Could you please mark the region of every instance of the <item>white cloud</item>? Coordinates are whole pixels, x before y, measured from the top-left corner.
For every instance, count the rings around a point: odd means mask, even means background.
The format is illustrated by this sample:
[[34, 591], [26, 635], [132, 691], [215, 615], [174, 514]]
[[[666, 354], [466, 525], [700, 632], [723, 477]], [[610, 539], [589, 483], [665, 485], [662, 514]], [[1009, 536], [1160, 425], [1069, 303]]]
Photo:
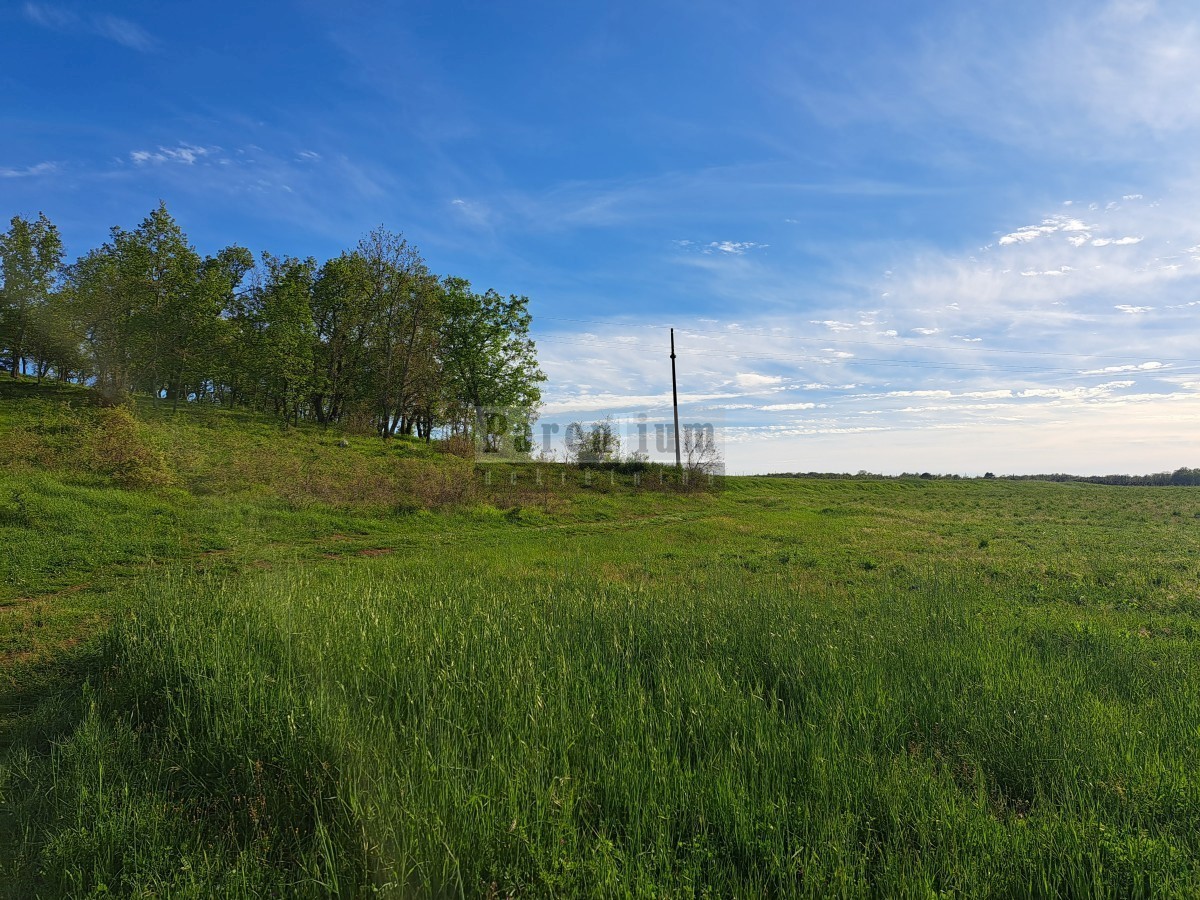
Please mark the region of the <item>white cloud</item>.
[[832, 331], [839, 332], [852, 330], [856, 327], [851, 323], [843, 322], [835, 320], [810, 320], [810, 324], [815, 324], [822, 325]]
[[812, 409], [817, 407], [817, 404], [810, 402], [798, 402], [794, 403], [770, 404], [759, 407], [760, 410], [769, 412], [776, 411], [796, 411]]
[[1115, 305], [1114, 308], [1128, 314], [1135, 315], [1151, 311], [1155, 308], [1151, 306], [1138, 306], [1126, 304]]
[[941, 329], [934, 327], [930, 328], [924, 327], [918, 327], [911, 330], [916, 333], [927, 336], [939, 333]]
[[1132, 364], [1108, 366], [1104, 368], [1081, 371], [1080, 375], [1089, 375], [1141, 371], [1152, 371], [1170, 367], [1166, 364], [1156, 361], [1149, 361], [1141, 364]]
[[[618, 411], [670, 409], [672, 400], [670, 390], [655, 394], [631, 395], [606, 392], [602, 393], [566, 395], [549, 400], [539, 409], [545, 416], [569, 413], [610, 413]], [[680, 393], [679, 400], [681, 406], [688, 404], [707, 403], [711, 401], [735, 398], [740, 395], [725, 392], [715, 393]]]
[[59, 167], [57, 163], [48, 161], [22, 168], [0, 167], [0, 178], [18, 178], [33, 177], [50, 174], [58, 171]]
[[783, 376], [764, 375], [756, 373], [737, 373], [734, 377], [734, 381], [739, 387], [746, 388], [759, 388], [777, 385], [783, 382]]
[[708, 244], [702, 252], [706, 254], [710, 254], [714, 252], [718, 252], [736, 255], [742, 255], [751, 250], [764, 248], [769, 245], [753, 242], [713, 241]]
[[1051, 216], [1038, 225], [1023, 226], [1016, 231], [1003, 235], [999, 240], [999, 245], [1006, 246], [1027, 243], [1044, 236], [1058, 232], [1071, 233], [1086, 232], [1097, 226], [1090, 226], [1077, 219], [1064, 216]]
[[1092, 246], [1101, 247], [1110, 245], [1121, 246], [1139, 244], [1143, 239], [1142, 237], [1125, 237], [1117, 239], [1100, 238], [1092, 240]]
[[130, 158], [135, 165], [141, 166], [150, 164], [157, 165], [167, 163], [177, 163], [190, 166], [201, 160], [214, 155], [220, 153], [221, 147], [205, 147], [182, 142], [176, 147], [170, 148], [161, 146], [155, 151], [137, 150], [130, 153]]
[[1005, 399], [1013, 397], [1013, 391], [1010, 389], [994, 389], [996, 390], [973, 391], [962, 393], [962, 397], [974, 399]]

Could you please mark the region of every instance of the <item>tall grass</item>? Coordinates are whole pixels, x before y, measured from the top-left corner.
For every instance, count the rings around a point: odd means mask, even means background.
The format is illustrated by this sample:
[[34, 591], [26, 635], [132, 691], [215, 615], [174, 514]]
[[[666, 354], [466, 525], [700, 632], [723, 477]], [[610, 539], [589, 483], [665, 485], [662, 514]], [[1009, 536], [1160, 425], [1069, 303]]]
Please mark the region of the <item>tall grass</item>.
[[103, 649], [107, 675], [86, 698], [83, 725], [46, 761], [29, 756], [6, 772], [3, 788], [24, 823], [21, 882], [82, 895], [100, 890], [238, 894], [444, 896], [508, 895], [915, 896], [960, 892], [975, 896], [1193, 896], [1200, 887], [1200, 680], [1194, 632], [1133, 629], [1120, 613], [1097, 611], [1084, 623], [1063, 604], [1019, 603], [965, 565], [918, 569], [856, 583], [746, 573], [740, 565], [717, 565], [685, 576], [647, 564], [638, 577], [604, 577], [603, 561], [578, 558], [542, 572], [517, 550], [509, 561], [386, 557], [337, 570], [301, 569], [233, 580], [170, 578], [149, 582]]

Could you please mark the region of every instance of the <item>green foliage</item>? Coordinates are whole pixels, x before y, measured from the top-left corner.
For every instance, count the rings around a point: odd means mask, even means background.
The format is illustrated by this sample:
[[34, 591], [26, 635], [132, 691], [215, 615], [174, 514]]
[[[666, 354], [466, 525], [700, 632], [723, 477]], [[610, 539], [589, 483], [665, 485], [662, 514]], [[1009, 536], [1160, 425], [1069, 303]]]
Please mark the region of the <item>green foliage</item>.
[[0, 351], [5, 351], [9, 358], [11, 376], [16, 377], [30, 350], [38, 360], [46, 357], [50, 340], [48, 329], [53, 323], [44, 311], [51, 300], [63, 253], [61, 239], [57, 229], [44, 214], [39, 213], [37, 220], [31, 221], [18, 216], [13, 217], [8, 231], [0, 234]]
[[429, 439], [436, 428], [478, 429], [484, 407], [521, 407], [527, 417], [539, 404], [541, 375], [531, 338], [527, 298], [473, 293], [465, 279], [437, 278], [403, 236], [380, 227], [366, 235], [355, 249], [325, 263], [264, 253], [257, 269], [249, 249], [233, 246], [202, 260], [162, 203], [134, 231], [112, 228], [110, 240], [66, 269], [62, 291], [50, 291], [61, 251], [55, 228], [43, 217], [33, 224], [15, 217], [12, 232], [0, 237], [0, 262], [8, 274], [0, 298], [0, 351], [8, 350], [15, 371], [26, 355], [34, 359], [39, 379], [53, 373], [59, 380], [93, 384], [109, 404], [121, 404], [134, 392], [171, 403], [204, 402], [269, 410], [292, 424], [304, 419], [374, 431], [386, 438], [414, 435]]
[[486, 436], [485, 410], [499, 408], [533, 410], [540, 404], [540, 385], [546, 378], [537, 365], [534, 343], [527, 333], [532, 320], [528, 310], [528, 298], [511, 295], [505, 298], [493, 290], [475, 294], [464, 279], [448, 278], [443, 282], [445, 315], [439, 338], [449, 398], [454, 407], [449, 417], [473, 427]]
[[281, 259], [264, 254], [266, 281], [261, 291], [258, 310], [260, 329], [253, 364], [259, 380], [273, 399], [277, 410], [285, 420], [298, 419], [300, 406], [309, 396], [313, 371], [313, 346], [314, 330], [311, 308], [311, 295], [315, 264], [314, 260]]

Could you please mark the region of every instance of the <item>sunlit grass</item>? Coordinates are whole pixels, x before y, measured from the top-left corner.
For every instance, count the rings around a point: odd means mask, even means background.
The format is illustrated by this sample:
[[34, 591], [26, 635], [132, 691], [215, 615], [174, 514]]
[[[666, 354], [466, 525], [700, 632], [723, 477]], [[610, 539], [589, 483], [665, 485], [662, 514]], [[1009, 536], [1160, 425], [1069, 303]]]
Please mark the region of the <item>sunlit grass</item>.
[[[900, 552], [911, 535], [889, 531], [873, 545], [850, 541], [844, 562], [828, 552], [840, 542], [807, 529], [809, 560], [768, 540], [773, 525], [823, 516], [802, 491], [746, 533], [735, 516], [715, 526], [703, 508], [651, 535], [622, 536], [615, 528], [577, 532], [569, 549], [544, 528], [465, 520], [457, 559], [425, 551], [227, 579], [166, 578], [147, 581], [105, 646], [103, 676], [80, 727], [51, 760], [8, 770], [6, 792], [52, 779], [56, 789], [23, 809], [46, 830], [28, 845], [22, 865], [61, 890], [179, 890], [196, 883], [218, 892], [485, 894], [927, 895], [935, 890], [998, 896], [1194, 894], [1200, 829], [1197, 635], [1191, 614], [1150, 593], [1152, 615], [1111, 602], [1047, 600], [1026, 577], [1024, 556], [994, 557], [992, 570]], [[1117, 595], [1140, 589], [1144, 579], [1128, 569], [1109, 588]], [[821, 497], [855, 505], [855, 493], [822, 487]], [[922, 503], [897, 517], [932, 515]]]

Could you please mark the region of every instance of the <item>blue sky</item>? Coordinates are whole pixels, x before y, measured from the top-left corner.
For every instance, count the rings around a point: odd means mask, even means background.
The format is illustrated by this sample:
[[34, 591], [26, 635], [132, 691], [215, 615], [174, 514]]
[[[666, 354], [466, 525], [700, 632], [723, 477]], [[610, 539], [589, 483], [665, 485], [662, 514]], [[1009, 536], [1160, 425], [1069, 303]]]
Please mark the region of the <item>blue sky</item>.
[[259, 250], [329, 258], [379, 222], [406, 234], [435, 270], [531, 298], [548, 383], [546, 417], [662, 415], [670, 395], [663, 325], [676, 326], [685, 418], [720, 422], [731, 471], [1148, 471], [1200, 463], [1200, 353], [1195, 348], [1200, 282], [1200, 13], [1194, 2], [924, 3], [452, 3], [71, 3], [46, 0], [0, 6], [0, 214], [47, 212], [75, 255], [102, 241], [111, 225], [134, 226], [161, 197], [203, 253], [234, 242]]

